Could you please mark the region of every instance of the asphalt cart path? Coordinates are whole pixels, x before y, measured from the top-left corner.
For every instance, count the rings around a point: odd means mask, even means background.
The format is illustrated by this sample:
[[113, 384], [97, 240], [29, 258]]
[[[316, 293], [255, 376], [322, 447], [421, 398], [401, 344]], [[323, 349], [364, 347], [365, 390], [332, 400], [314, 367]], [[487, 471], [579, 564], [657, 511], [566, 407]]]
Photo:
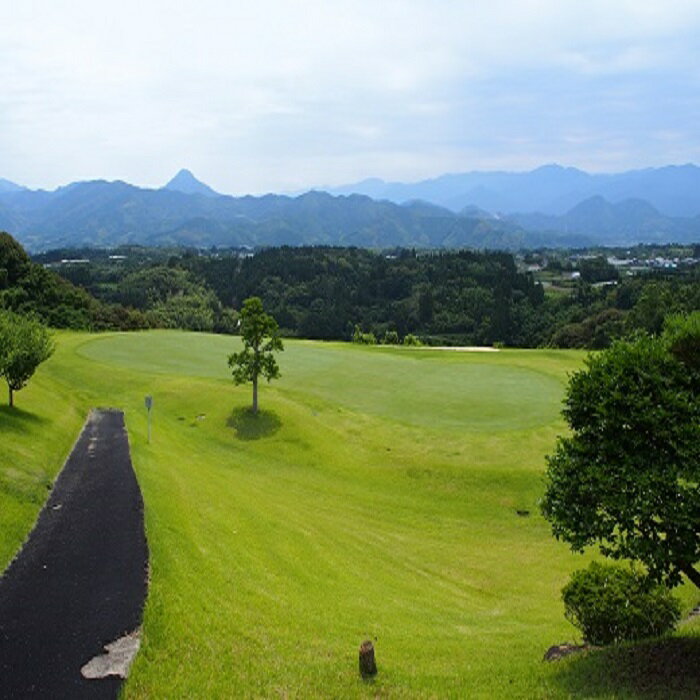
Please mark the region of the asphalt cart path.
[[104, 647], [139, 627], [147, 589], [148, 550], [144, 530], [142, 497], [133, 471], [123, 413], [115, 410], [92, 411], [26, 543], [0, 580], [0, 698], [116, 698], [122, 680], [117, 675], [100, 679], [85, 679], [80, 670], [93, 658], [105, 652]]

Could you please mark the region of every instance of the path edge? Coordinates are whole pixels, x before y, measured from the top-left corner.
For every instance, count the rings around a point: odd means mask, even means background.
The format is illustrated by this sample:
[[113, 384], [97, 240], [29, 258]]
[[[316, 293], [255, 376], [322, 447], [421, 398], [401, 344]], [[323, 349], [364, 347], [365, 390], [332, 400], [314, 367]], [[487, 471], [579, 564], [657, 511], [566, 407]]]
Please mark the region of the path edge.
[[82, 426], [70, 448], [64, 460], [62, 465], [51, 483], [51, 488], [47, 490], [46, 498], [34, 521], [17, 550], [4, 569], [0, 573], [0, 581], [5, 577], [20, 556], [35, 530], [42, 516], [47, 509], [49, 502], [54, 491], [64, 472], [70, 458], [88, 426], [90, 419], [96, 408], [90, 408], [85, 418]]

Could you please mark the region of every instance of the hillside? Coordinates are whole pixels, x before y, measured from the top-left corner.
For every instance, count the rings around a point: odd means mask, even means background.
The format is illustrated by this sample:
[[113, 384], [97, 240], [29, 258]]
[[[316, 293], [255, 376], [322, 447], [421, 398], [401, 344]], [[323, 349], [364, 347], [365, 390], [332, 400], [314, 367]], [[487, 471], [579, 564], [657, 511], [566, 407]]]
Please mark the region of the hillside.
[[[319, 244], [352, 245], [368, 247], [465, 247], [516, 248], [527, 243], [527, 235], [514, 224], [491, 218], [457, 215], [447, 210], [418, 203], [402, 206], [357, 195], [335, 197], [323, 192], [312, 192], [296, 197], [269, 194], [261, 197], [214, 196], [200, 191], [186, 193], [173, 187], [184, 187], [182, 178], [177, 183], [158, 190], [139, 188], [123, 182], [96, 181], [76, 183], [52, 192], [23, 190], [0, 192], [0, 229], [10, 230], [29, 250], [38, 251], [61, 247], [112, 246], [128, 243], [149, 245], [236, 246], [257, 246]], [[198, 189], [185, 177], [186, 187]]]
[[689, 243], [700, 239], [700, 216], [690, 217], [669, 217], [662, 214], [646, 200], [636, 199], [626, 199], [616, 203], [612, 203], [600, 196], [594, 196], [581, 202], [561, 216], [548, 215], [540, 213], [510, 215], [509, 220], [528, 231], [537, 232], [546, 237], [547, 232], [585, 240], [595, 244], [604, 241], [614, 245], [633, 245], [637, 243], [655, 243], [668, 242]]

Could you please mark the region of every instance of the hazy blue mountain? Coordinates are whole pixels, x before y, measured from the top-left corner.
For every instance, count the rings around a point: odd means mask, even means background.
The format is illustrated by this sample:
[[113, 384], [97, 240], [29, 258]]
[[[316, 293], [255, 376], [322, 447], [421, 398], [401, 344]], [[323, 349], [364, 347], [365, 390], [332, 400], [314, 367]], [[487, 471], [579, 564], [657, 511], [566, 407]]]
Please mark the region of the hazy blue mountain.
[[187, 194], [199, 194], [212, 197], [221, 196], [207, 185], [199, 180], [187, 169], [181, 169], [162, 189], [177, 191]]
[[666, 216], [695, 216], [700, 214], [700, 168], [692, 164], [630, 171], [617, 174], [589, 174], [580, 170], [554, 165], [547, 165], [528, 172], [473, 172], [443, 175], [436, 178], [414, 183], [388, 183], [378, 179], [371, 179], [335, 188], [326, 188], [330, 193], [341, 194], [358, 193], [399, 203], [419, 199], [446, 207], [456, 212], [467, 206], [475, 206], [488, 211], [501, 213], [524, 212], [539, 212], [551, 215], [562, 215], [582, 201], [597, 195], [615, 204], [627, 199], [644, 199]]
[[509, 220], [528, 231], [543, 234], [549, 232], [560, 235], [573, 236], [584, 236], [597, 243], [602, 242], [611, 245], [629, 245], [637, 243], [671, 242], [688, 243], [700, 240], [700, 217], [668, 217], [663, 215], [647, 201], [638, 199], [627, 199], [613, 204], [600, 196], [595, 196], [581, 202], [560, 217], [539, 213], [517, 214], [509, 216]]
[[[377, 200], [361, 194], [337, 195], [315, 190], [295, 197], [269, 194], [261, 197], [206, 196], [199, 192], [189, 194], [170, 187], [158, 189], [139, 188], [125, 182], [96, 181], [74, 183], [50, 192], [22, 189], [0, 191], [0, 230], [7, 230], [32, 252], [62, 247], [113, 246], [130, 242], [151, 245], [231, 246], [302, 245], [328, 244], [378, 248], [401, 247], [436, 248], [459, 247], [513, 249], [548, 246], [569, 247], [597, 244], [624, 245], [640, 242], [700, 242], [700, 217], [669, 217], [647, 200], [628, 198], [612, 202], [599, 195], [578, 200], [562, 214], [530, 212], [496, 216], [480, 206], [467, 205], [458, 212], [424, 199], [411, 200], [399, 205], [385, 198]], [[533, 180], [522, 175], [523, 191], [533, 194], [543, 183], [557, 181], [558, 166], [539, 169]], [[562, 176], [571, 183], [588, 177], [584, 172], [567, 170]], [[513, 191], [509, 196], [516, 203], [523, 195]]]
[[15, 183], [3, 178], [0, 178], [0, 192], [15, 192], [23, 190], [25, 188]]

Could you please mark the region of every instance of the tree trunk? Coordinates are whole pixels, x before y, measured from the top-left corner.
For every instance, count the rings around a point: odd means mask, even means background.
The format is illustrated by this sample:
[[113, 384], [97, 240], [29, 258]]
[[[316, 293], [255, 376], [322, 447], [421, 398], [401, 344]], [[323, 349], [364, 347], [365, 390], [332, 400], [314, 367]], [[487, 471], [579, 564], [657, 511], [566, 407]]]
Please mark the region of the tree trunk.
[[256, 376], [253, 380], [253, 400], [252, 411], [255, 416], [258, 412], [258, 377]]
[[680, 569], [688, 578], [691, 581], [700, 589], [700, 573], [692, 566], [688, 564], [680, 567]]
[[359, 670], [363, 678], [368, 678], [377, 674], [377, 668], [375, 660], [374, 649], [372, 642], [368, 640], [362, 643], [359, 650]]
[[9, 397], [8, 402], [10, 407], [13, 407], [14, 403], [13, 402], [13, 391], [12, 386], [8, 384], [8, 389]]

